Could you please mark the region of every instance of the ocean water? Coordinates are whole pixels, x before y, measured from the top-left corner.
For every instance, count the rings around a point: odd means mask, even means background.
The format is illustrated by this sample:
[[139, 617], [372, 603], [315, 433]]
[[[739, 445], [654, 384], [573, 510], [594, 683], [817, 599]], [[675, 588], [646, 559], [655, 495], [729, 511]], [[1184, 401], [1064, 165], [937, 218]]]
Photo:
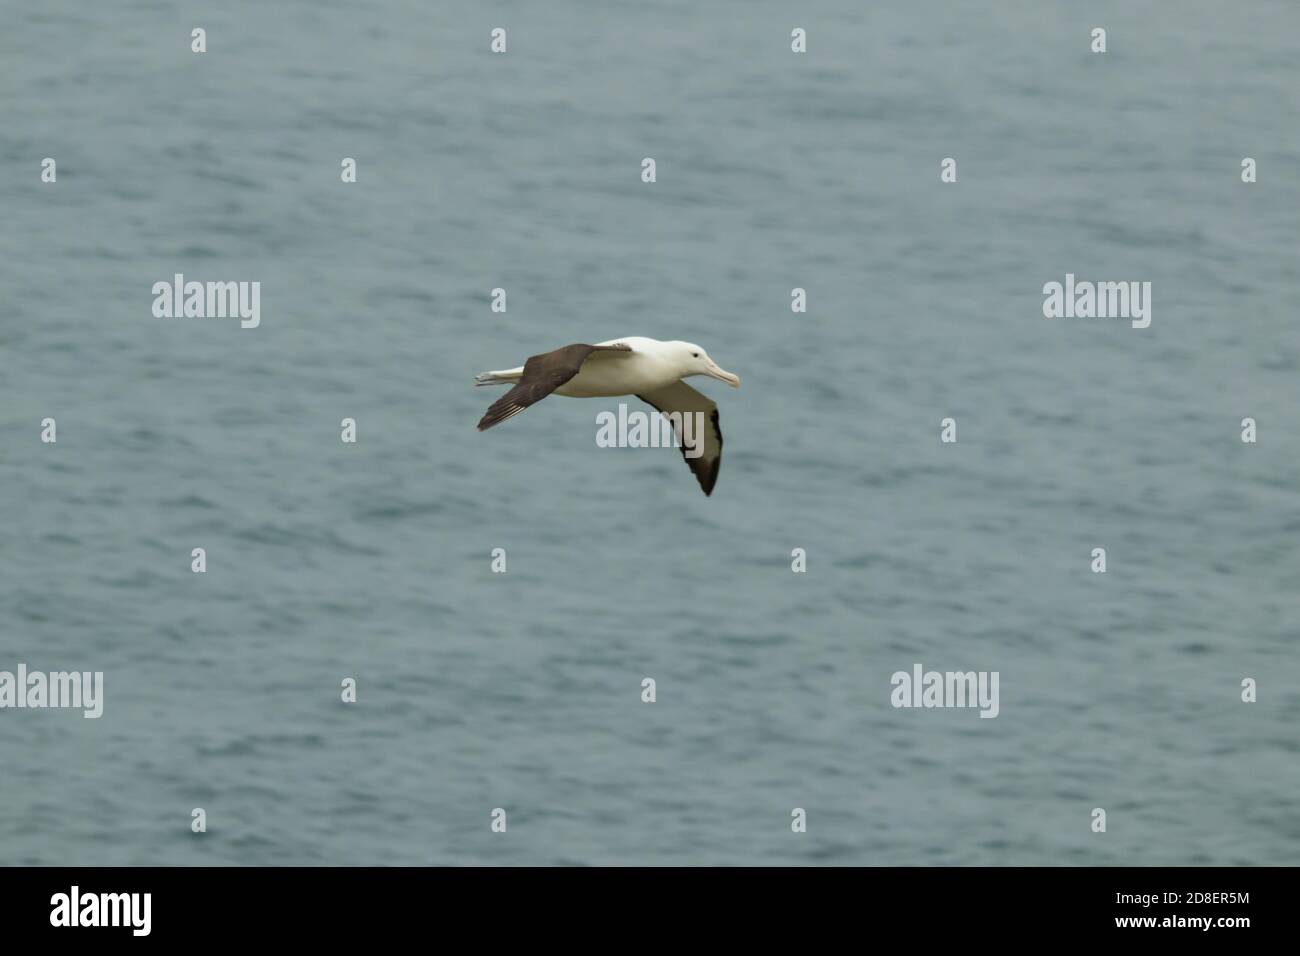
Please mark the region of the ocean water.
[[[925, 864], [1294, 864], [1300, 856], [1300, 602], [1300, 339], [1296, 329], [1300, 192], [1300, 7], [1283, 0], [1166, 3], [664, 2], [233, 2], [189, 8], [163, 2], [35, 6], [4, 0], [0, 50], [0, 669], [103, 671], [104, 717], [63, 710], [0, 710], [0, 864]], [[596, 448], [595, 402], [553, 398], [483, 435], [473, 425], [497, 391], [471, 388], [473, 375], [564, 344], [635, 334], [700, 342], [744, 387], [698, 380], [719, 403], [726, 448], [717, 490], [705, 499], [675, 450]], [[891, 707], [890, 677], [913, 667], [1000, 673], [1000, 715]], [[1152, 282], [1152, 323], [1044, 318], [1042, 286], [1065, 277]], [[261, 321], [153, 318], [151, 286], [180, 272], [188, 279], [261, 282]], [[507, 29], [508, 53], [489, 52], [492, 28]], [[790, 52], [792, 28], [808, 30], [808, 53]], [[341, 158], [357, 159], [358, 182], [340, 182]], [[808, 313], [790, 311], [791, 288], [807, 289]], [[1240, 442], [1242, 418], [1257, 419], [1259, 442]], [[939, 182], [942, 158], [957, 159], [957, 183]], [[342, 418], [357, 419], [358, 443], [340, 442]], [[1089, 52], [1095, 26], [1108, 30], [1106, 54]], [[1241, 158], [1257, 160], [1258, 183], [1241, 182]], [[57, 159], [57, 183], [40, 182], [42, 158]], [[190, 572], [192, 548], [207, 549], [207, 573]], [[1092, 548], [1107, 549], [1107, 573], [1090, 572]], [[489, 310], [492, 288], [507, 289], [508, 312]], [[940, 443], [940, 420], [952, 416], [959, 441]], [[196, 26], [207, 29], [208, 53], [189, 52]], [[39, 441], [44, 417], [57, 419], [57, 443]], [[1258, 680], [1258, 702], [1240, 701], [1244, 677]], [[357, 680], [357, 703], [340, 702], [343, 678]], [[190, 832], [194, 807], [206, 810], [208, 833]], [[492, 549], [506, 549], [507, 573], [491, 573]], [[807, 573], [791, 573], [792, 549], [806, 549]]]

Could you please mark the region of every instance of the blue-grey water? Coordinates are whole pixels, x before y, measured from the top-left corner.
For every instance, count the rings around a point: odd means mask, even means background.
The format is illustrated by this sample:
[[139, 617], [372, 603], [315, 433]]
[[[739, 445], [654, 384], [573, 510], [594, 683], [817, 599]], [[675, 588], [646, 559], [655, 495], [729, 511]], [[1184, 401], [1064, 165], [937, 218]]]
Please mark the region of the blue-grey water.
[[[372, 2], [25, 4], [4, 0], [0, 46], [0, 669], [104, 671], [104, 717], [66, 710], [0, 710], [0, 864], [1294, 864], [1300, 856], [1300, 547], [1300, 335], [1300, 7], [1291, 2], [1053, 3]], [[560, 345], [636, 334], [700, 342], [744, 387], [696, 379], [719, 402], [726, 449], [717, 491], [706, 499], [673, 449], [598, 449], [594, 413], [615, 403], [552, 398], [483, 435], [474, 422], [498, 392], [470, 387], [473, 375]], [[913, 667], [1000, 673], [1000, 715], [891, 707], [890, 675]], [[1065, 277], [1152, 282], [1152, 322], [1044, 318], [1042, 286]], [[153, 282], [186, 279], [261, 282], [261, 324], [152, 316]], [[507, 29], [507, 53], [489, 52], [492, 28]], [[957, 183], [940, 183], [942, 158], [957, 159]], [[208, 53], [190, 52], [192, 28], [206, 28]], [[792, 28], [807, 29], [808, 53], [791, 53]], [[357, 159], [358, 182], [341, 183], [342, 158]], [[1241, 182], [1242, 158], [1257, 160], [1258, 183]], [[792, 288], [807, 289], [808, 312], [791, 312]], [[190, 572], [193, 548], [207, 549], [207, 573]], [[957, 443], [939, 441], [943, 418], [957, 420]], [[357, 419], [357, 444], [339, 440], [345, 417]], [[641, 182], [642, 158], [657, 160], [657, 183]], [[1107, 53], [1089, 51], [1096, 26], [1107, 29]], [[1107, 573], [1090, 571], [1094, 547], [1107, 549]], [[57, 182], [41, 182], [42, 158], [57, 160]]]

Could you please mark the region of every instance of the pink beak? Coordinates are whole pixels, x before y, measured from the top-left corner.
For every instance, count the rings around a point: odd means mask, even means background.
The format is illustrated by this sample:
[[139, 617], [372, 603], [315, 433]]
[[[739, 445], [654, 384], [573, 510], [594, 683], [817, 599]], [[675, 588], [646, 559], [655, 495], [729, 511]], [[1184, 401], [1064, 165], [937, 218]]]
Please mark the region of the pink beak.
[[710, 359], [707, 366], [707, 373], [709, 376], [724, 382], [735, 388], [739, 388], [741, 381], [738, 376], [723, 369]]

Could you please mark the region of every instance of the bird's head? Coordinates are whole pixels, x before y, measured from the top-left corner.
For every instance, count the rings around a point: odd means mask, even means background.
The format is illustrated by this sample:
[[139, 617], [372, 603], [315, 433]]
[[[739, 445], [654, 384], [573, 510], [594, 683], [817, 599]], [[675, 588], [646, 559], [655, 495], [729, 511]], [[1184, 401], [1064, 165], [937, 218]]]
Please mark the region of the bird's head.
[[717, 365], [700, 346], [687, 342], [677, 341], [672, 343], [674, 347], [674, 357], [683, 370], [681, 377], [704, 375], [720, 380], [736, 388], [740, 388], [740, 378]]

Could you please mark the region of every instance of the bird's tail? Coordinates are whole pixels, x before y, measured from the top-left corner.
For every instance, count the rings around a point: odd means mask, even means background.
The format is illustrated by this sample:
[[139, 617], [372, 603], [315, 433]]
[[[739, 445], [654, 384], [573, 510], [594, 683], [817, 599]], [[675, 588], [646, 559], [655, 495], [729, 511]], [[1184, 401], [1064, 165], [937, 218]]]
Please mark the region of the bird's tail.
[[522, 369], [489, 371], [478, 374], [475, 378], [475, 386], [515, 384], [522, 373]]

